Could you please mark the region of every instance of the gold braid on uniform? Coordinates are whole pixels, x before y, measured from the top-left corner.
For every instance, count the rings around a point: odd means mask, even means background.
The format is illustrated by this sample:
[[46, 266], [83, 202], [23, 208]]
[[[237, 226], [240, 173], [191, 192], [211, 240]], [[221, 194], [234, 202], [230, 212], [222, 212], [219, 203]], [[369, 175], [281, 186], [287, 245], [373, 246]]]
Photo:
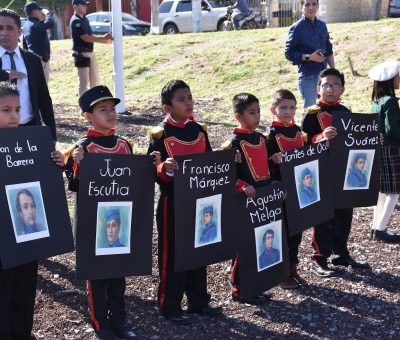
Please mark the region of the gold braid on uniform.
[[307, 108], [306, 109], [306, 114], [317, 114], [321, 112], [321, 108], [317, 105], [312, 105], [314, 106], [311, 106]]
[[156, 127], [151, 128], [148, 133], [149, 138], [156, 139], [158, 139], [162, 137], [164, 133], [164, 128], [160, 126], [156, 126]]
[[223, 150], [227, 150], [232, 149], [232, 141], [230, 140], [225, 141], [221, 146], [222, 151]]
[[307, 144], [308, 140], [308, 134], [303, 131], [302, 132], [302, 139], [304, 144]]

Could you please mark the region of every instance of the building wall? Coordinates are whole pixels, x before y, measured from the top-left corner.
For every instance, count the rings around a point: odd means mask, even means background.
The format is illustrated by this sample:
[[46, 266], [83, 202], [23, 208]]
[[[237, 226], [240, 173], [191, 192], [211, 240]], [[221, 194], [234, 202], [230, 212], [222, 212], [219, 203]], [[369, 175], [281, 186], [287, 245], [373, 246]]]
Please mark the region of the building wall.
[[[372, 20], [377, 0], [334, 0], [336, 1], [328, 0], [320, 0], [320, 7], [318, 16], [323, 20], [328, 23], [339, 22], [350, 22], [355, 21]], [[381, 16], [385, 16], [387, 12], [388, 4], [389, 0], [383, 0], [381, 10]]]

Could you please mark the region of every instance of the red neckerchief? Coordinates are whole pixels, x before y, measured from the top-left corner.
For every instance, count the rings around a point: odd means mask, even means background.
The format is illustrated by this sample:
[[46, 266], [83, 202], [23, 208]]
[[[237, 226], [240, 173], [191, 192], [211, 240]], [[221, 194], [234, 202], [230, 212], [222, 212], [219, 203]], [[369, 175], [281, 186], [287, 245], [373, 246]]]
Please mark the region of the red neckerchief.
[[87, 133], [87, 137], [96, 137], [113, 136], [115, 133], [115, 129], [110, 129], [110, 132], [107, 134], [106, 134], [91, 127], [89, 129]]
[[339, 100], [337, 102], [333, 103], [328, 103], [322, 100], [318, 100], [317, 105], [320, 106], [335, 106], [339, 104], [341, 100], [339, 97]]
[[289, 124], [283, 122], [275, 121], [272, 122], [272, 126], [287, 127], [292, 127], [295, 123], [294, 119], [292, 119], [291, 123], [287, 123]]
[[250, 130], [241, 128], [235, 128], [233, 132], [233, 133], [246, 134], [251, 134], [255, 132], [254, 130]]
[[184, 128], [189, 121], [194, 121], [194, 120], [193, 116], [191, 116], [185, 121], [187, 122], [178, 122], [176, 121], [168, 114], [163, 121], [164, 123], [169, 125], [172, 126], [180, 128]]

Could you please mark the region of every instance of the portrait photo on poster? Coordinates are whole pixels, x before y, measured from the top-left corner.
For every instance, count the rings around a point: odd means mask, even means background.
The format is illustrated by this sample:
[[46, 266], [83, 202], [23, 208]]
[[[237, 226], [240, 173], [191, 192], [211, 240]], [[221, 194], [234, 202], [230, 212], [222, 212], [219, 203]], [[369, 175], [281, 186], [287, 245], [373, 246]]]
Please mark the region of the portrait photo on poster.
[[266, 225], [261, 226], [254, 229], [256, 250], [257, 260], [257, 268], [259, 272], [282, 262], [282, 222], [283, 221], [279, 220]]
[[195, 234], [194, 247], [196, 248], [216, 243], [222, 241], [221, 230], [221, 210], [222, 194], [217, 194], [219, 195], [215, 195], [197, 199], [196, 202], [196, 213]]
[[96, 245], [95, 254], [96, 256], [105, 255], [126, 254], [131, 253], [131, 248], [130, 244], [131, 236], [132, 210], [132, 202], [98, 202], [97, 212], [96, 233]]
[[304, 208], [319, 201], [320, 201], [319, 178], [319, 166], [318, 159], [310, 162], [299, 165], [294, 167], [294, 173], [298, 198], [300, 209]]
[[369, 189], [369, 185], [375, 153], [375, 149], [371, 150], [349, 150], [349, 152], [344, 183], [343, 190], [364, 190]]
[[40, 183], [39, 181], [35, 182], [31, 182], [9, 185], [4, 186], [6, 193], [15, 236], [17, 243], [39, 239], [50, 236], [48, 226], [42, 194]]

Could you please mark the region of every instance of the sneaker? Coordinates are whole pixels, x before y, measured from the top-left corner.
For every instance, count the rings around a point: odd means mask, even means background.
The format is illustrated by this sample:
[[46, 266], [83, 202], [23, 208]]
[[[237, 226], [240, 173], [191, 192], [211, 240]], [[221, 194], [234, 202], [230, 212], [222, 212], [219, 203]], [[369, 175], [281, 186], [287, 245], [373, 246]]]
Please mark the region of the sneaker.
[[382, 230], [376, 230], [372, 229], [371, 232], [371, 237], [375, 240], [377, 240], [389, 243], [400, 243], [400, 235], [397, 234], [393, 231], [389, 229]]
[[312, 265], [311, 270], [314, 274], [320, 277], [331, 277], [334, 272], [334, 271], [330, 269], [327, 265], [319, 264], [315, 262]]
[[363, 263], [359, 262], [348, 256], [349, 257], [340, 257], [333, 259], [332, 260], [332, 264], [336, 266], [343, 266], [348, 267], [350, 266], [354, 268], [367, 269], [368, 269], [371, 267], [367, 264], [369, 263]]
[[299, 285], [292, 277], [288, 277], [285, 281], [282, 282], [278, 285], [283, 289], [294, 289], [299, 287]]
[[251, 297], [244, 297], [236, 296], [232, 295], [232, 300], [239, 303], [254, 305], [260, 305], [265, 303], [268, 299], [263, 295], [258, 295]]

